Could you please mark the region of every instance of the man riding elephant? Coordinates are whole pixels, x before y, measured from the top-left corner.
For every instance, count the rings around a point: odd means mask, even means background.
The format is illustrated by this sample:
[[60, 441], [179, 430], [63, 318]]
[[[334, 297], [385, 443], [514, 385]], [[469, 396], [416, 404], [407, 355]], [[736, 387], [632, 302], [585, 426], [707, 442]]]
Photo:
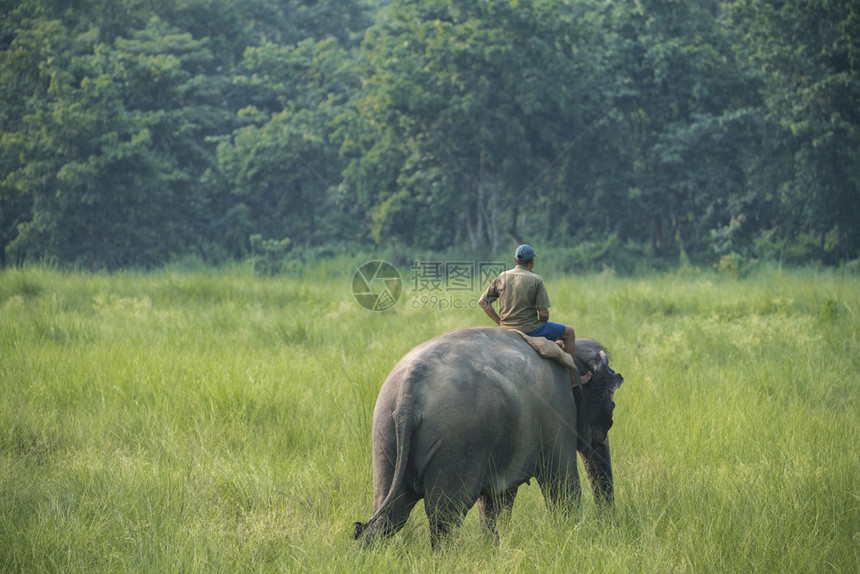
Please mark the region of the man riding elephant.
[[569, 374], [559, 362], [546, 360], [514, 331], [489, 327], [476, 327], [454, 330], [417, 346], [398, 362], [381, 387], [373, 414], [372, 437], [374, 500], [372, 517], [355, 525], [354, 538], [365, 544], [390, 537], [403, 527], [416, 503], [422, 499], [430, 528], [431, 546], [437, 550], [452, 529], [460, 525], [468, 512], [477, 503], [481, 525], [498, 540], [498, 518], [510, 515], [519, 486], [536, 478], [548, 508], [568, 513], [576, 511], [582, 494], [576, 458], [581, 457], [597, 503], [601, 506], [613, 503], [614, 491], [608, 432], [613, 425], [614, 395], [624, 378], [610, 367], [606, 350], [594, 340], [578, 339], [576, 363], [581, 373], [591, 372], [590, 382], [582, 388], [579, 400], [570, 390]]
[[[571, 357], [575, 357], [575, 330], [570, 326], [549, 321], [549, 312], [550, 302], [542, 278], [531, 270], [534, 268], [536, 253], [530, 245], [522, 244], [515, 251], [515, 268], [503, 272], [496, 277], [479, 299], [479, 305], [496, 324], [504, 328], [519, 330], [532, 337], [543, 337], [552, 341], [561, 342], [562, 347]], [[572, 368], [569, 373], [572, 389], [578, 389], [581, 383], [576, 369]], [[499, 304], [499, 313], [494, 309], [493, 303], [498, 300]]]

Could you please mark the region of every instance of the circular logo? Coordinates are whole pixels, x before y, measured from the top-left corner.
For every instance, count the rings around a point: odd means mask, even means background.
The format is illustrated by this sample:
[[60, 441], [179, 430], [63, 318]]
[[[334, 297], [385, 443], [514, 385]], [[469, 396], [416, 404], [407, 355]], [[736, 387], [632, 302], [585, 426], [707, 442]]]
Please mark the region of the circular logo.
[[397, 269], [392, 265], [384, 261], [370, 261], [360, 266], [356, 271], [352, 280], [352, 291], [357, 302], [366, 309], [372, 311], [384, 311], [394, 306], [402, 295], [403, 285], [401, 277]]

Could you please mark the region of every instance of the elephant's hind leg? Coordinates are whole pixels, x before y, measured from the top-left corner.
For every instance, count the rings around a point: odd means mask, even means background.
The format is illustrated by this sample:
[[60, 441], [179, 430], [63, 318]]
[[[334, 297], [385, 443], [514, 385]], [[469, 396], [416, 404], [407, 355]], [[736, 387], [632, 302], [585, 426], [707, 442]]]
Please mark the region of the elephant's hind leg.
[[420, 496], [410, 490], [403, 493], [394, 500], [379, 520], [383, 523], [383, 535], [387, 537], [392, 535], [402, 529], [408, 519], [410, 514], [416, 503], [420, 500]]
[[431, 547], [435, 550], [439, 550], [451, 531], [462, 524], [468, 510], [474, 503], [477, 498], [477, 494], [470, 496], [461, 491], [453, 496], [446, 495], [444, 489], [435, 489], [425, 497], [425, 509], [429, 522], [431, 541]]
[[517, 492], [516, 488], [499, 494], [482, 494], [478, 499], [477, 503], [479, 511], [480, 524], [493, 536], [498, 545], [500, 536], [499, 538], [498, 524], [499, 518], [509, 518], [511, 514], [515, 497]]

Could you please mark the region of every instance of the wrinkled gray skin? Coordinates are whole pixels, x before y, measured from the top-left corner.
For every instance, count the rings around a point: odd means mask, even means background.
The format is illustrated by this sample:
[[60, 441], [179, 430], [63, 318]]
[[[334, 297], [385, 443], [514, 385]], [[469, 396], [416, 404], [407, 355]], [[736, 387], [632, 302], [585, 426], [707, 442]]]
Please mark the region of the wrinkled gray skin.
[[496, 523], [501, 513], [510, 513], [518, 487], [533, 477], [538, 481], [548, 506], [571, 510], [580, 502], [580, 485], [576, 462], [577, 451], [582, 457], [596, 500], [601, 504], [613, 501], [613, 484], [607, 432], [612, 424], [613, 394], [624, 378], [610, 368], [604, 349], [589, 338], [576, 340], [576, 362], [581, 375], [594, 372], [577, 401], [571, 390], [568, 370], [555, 362], [541, 358], [518, 334], [495, 327], [459, 329], [431, 340], [413, 349], [396, 365], [383, 384], [375, 408], [372, 433], [374, 492], [374, 515], [365, 523], [356, 523], [355, 538], [365, 543], [395, 533], [404, 525], [414, 505], [423, 497], [434, 549], [451, 529], [461, 523], [467, 512], [477, 501], [482, 525], [498, 537]]

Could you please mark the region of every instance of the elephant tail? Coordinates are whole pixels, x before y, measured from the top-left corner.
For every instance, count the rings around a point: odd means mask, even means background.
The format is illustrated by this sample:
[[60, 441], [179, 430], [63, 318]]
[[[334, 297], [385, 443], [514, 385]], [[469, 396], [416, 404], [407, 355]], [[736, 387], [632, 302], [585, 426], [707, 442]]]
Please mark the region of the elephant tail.
[[[392, 415], [392, 421], [394, 429], [396, 458], [394, 471], [388, 491], [385, 498], [368, 521], [364, 523], [356, 522], [354, 537], [357, 540], [383, 516], [390, 511], [398, 496], [402, 495], [407, 465], [409, 458], [412, 433], [415, 427], [412, 409], [400, 407]], [[393, 528], [394, 524], [385, 524], [381, 526], [383, 535], [389, 535]]]

